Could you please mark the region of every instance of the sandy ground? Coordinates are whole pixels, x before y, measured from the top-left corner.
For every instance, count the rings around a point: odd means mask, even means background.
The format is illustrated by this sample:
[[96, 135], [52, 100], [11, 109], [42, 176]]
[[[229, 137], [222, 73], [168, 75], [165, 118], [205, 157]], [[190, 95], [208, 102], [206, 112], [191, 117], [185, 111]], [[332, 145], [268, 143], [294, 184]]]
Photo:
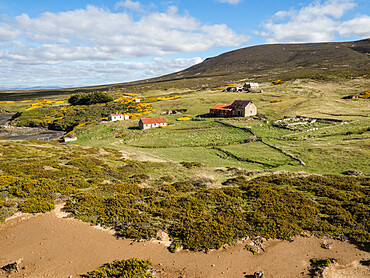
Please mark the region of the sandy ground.
[[[325, 257], [338, 259], [337, 263], [325, 272], [325, 277], [335, 278], [370, 277], [370, 268], [360, 264], [360, 260], [369, 260], [370, 254], [357, 249], [354, 245], [344, 242], [313, 237], [296, 237], [293, 242], [274, 240], [269, 240], [264, 245], [266, 252], [254, 255], [244, 249], [244, 244], [240, 244], [220, 250], [211, 251], [207, 254], [200, 252], [192, 252], [184, 250], [174, 254], [168, 252], [164, 244], [157, 241], [137, 242], [115, 238], [110, 231], [95, 228], [86, 223], [71, 218], [64, 218], [59, 205], [56, 210], [52, 212], [33, 216], [22, 214], [0, 224], [0, 267], [22, 258], [22, 268], [18, 273], [14, 273], [9, 277], [76, 277], [115, 259], [125, 259], [133, 257], [152, 260], [155, 269], [163, 271], [157, 277], [217, 277], [234, 278], [249, 277], [256, 271], [262, 270], [266, 277], [308, 277], [309, 259], [315, 257], [321, 258]], [[320, 247], [323, 241], [333, 242], [332, 248], [328, 250]], [[0, 277], [6, 277], [4, 273]]]

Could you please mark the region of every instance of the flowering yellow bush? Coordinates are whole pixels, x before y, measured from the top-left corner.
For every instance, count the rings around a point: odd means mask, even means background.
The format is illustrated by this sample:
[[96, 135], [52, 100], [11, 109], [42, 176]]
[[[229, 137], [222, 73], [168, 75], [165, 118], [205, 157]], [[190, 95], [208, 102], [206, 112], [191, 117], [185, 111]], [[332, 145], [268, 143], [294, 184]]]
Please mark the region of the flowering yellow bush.
[[172, 100], [180, 98], [180, 96], [176, 95], [172, 96], [162, 96], [154, 98], [150, 98], [146, 100], [149, 102], [163, 101], [166, 100]]
[[280, 99], [277, 99], [269, 101], [272, 103], [281, 102], [281, 100]]
[[283, 81], [279, 79], [279, 80], [272, 81], [272, 84], [270, 85], [276, 85], [285, 84], [289, 82], [287, 81]]
[[359, 98], [369, 99], [370, 97], [370, 90], [369, 90], [367, 91], [366, 91], [358, 95]]
[[212, 90], [223, 90], [223, 88], [221, 87], [215, 87], [217, 88], [212, 88]]
[[236, 83], [231, 83], [227, 84], [227, 86], [234, 86], [238, 84]]
[[27, 111], [38, 108], [42, 108], [42, 106], [38, 105], [33, 106], [35, 105], [32, 105], [32, 106], [24, 110]]
[[187, 121], [191, 119], [190, 117], [184, 116], [185, 117], [178, 118], [175, 120], [180, 121]]

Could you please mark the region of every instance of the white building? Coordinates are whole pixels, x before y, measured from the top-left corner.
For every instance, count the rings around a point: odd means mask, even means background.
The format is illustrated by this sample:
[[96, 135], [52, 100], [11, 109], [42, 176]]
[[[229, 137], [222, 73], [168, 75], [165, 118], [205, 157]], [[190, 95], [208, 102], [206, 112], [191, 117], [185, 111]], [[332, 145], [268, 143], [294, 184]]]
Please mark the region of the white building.
[[259, 83], [254, 83], [248, 82], [244, 84], [244, 88], [255, 88], [259, 87]]
[[113, 121], [128, 120], [129, 118], [129, 116], [128, 115], [118, 114], [113, 114], [109, 115], [108, 119], [109, 121]]

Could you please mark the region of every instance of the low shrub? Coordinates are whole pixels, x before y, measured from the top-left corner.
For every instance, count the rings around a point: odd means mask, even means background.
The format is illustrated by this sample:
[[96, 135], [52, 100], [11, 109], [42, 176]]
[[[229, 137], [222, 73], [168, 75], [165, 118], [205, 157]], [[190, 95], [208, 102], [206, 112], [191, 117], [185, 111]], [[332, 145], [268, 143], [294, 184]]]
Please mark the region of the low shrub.
[[106, 103], [112, 101], [113, 101], [113, 97], [107, 94], [108, 93], [98, 92], [93, 92], [91, 93], [79, 93], [70, 97], [68, 100], [69, 103], [73, 105], [89, 105], [99, 103]]
[[19, 205], [20, 212], [21, 211], [25, 213], [42, 213], [53, 210], [55, 207], [53, 202], [52, 201], [45, 198], [38, 197], [34, 197], [27, 200]]
[[181, 241], [177, 240], [174, 240], [168, 248], [168, 249], [171, 253], [175, 253], [177, 250], [177, 249], [181, 247]]
[[244, 249], [251, 252], [254, 256], [257, 252], [253, 246], [246, 244], [248, 245], [245, 245]]
[[116, 260], [111, 263], [108, 263], [95, 270], [91, 271], [84, 275], [81, 275], [81, 277], [90, 278], [143, 278], [148, 277], [150, 267], [152, 266], [152, 262], [149, 260], [143, 260], [135, 258], [124, 260]]

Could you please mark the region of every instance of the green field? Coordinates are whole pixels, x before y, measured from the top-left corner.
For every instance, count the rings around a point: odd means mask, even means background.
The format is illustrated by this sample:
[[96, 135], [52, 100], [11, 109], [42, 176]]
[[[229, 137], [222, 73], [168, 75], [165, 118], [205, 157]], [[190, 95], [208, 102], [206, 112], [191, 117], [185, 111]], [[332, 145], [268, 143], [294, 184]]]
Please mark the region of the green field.
[[[369, 158], [369, 117], [368, 100], [343, 100], [343, 96], [364, 91], [367, 87], [367, 80], [359, 79], [326, 81], [306, 80], [292, 81], [283, 85], [272, 86], [268, 83], [261, 83], [262, 94], [231, 93], [219, 91], [203, 90], [192, 91], [188, 90], [150, 90], [141, 92], [143, 96], [166, 96], [176, 94], [182, 96], [178, 99], [153, 102], [154, 111], [147, 116], [157, 116], [164, 111], [180, 109], [188, 109], [184, 114], [164, 115], [170, 127], [143, 131], [135, 129], [138, 125], [138, 119], [120, 122], [83, 127], [77, 131], [78, 140], [75, 144], [116, 148], [122, 150], [131, 158], [179, 162], [184, 161], [197, 161], [213, 167], [237, 167], [247, 169], [268, 169], [298, 171], [323, 174], [340, 174], [349, 169], [355, 169], [370, 174], [370, 167], [366, 162]], [[258, 142], [244, 144], [244, 140], [252, 136], [249, 132], [215, 123], [212, 118], [205, 121], [175, 121], [185, 115], [197, 116], [207, 114], [211, 106], [218, 103], [231, 103], [236, 99], [250, 99], [257, 105], [259, 113], [264, 114], [268, 119], [242, 118], [221, 119], [238, 127], [248, 127], [265, 141], [280, 148], [305, 162], [307, 166], [302, 166], [296, 161], [278, 151]], [[315, 123], [299, 129], [302, 131], [294, 131], [271, 126], [272, 121], [294, 115], [340, 119], [350, 124], [342, 124]], [[306, 133], [305, 128], [319, 128]], [[279, 98], [280, 102], [271, 102]]]

